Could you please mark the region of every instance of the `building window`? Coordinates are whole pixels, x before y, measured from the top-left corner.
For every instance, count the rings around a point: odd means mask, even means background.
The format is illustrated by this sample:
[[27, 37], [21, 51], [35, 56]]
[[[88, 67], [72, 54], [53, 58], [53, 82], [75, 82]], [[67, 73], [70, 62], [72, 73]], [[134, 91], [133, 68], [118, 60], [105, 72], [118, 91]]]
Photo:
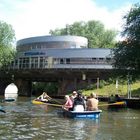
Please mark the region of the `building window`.
[[64, 64], [64, 60], [62, 59], [60, 59], [60, 64]]
[[31, 60], [31, 68], [38, 68], [38, 57], [32, 57]]
[[40, 57], [40, 68], [44, 68], [45, 59], [42, 57]]
[[70, 58], [67, 58], [66, 60], [66, 64], [70, 64]]

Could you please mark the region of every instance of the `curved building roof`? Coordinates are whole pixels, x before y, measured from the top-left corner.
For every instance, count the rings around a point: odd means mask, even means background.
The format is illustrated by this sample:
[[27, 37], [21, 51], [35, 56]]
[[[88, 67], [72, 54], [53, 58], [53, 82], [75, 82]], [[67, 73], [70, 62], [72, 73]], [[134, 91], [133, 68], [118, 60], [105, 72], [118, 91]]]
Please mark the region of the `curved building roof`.
[[22, 39], [18, 41], [17, 42], [17, 46], [20, 46], [28, 44], [37, 43], [52, 42], [73, 42], [78, 43], [82, 46], [86, 46], [85, 47], [88, 45], [88, 41], [87, 38], [79, 36], [72, 36], [68, 35], [66, 36], [43, 36], [33, 37]]

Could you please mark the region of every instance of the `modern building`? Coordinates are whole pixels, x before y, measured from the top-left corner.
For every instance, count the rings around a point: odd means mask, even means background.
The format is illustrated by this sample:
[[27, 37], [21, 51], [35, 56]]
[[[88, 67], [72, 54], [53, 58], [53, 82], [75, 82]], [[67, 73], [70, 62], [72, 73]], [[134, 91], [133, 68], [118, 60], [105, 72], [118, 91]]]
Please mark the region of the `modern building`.
[[16, 46], [17, 54], [15, 60], [12, 64], [11, 68], [14, 72], [14, 77], [22, 80], [22, 82], [18, 82], [23, 89], [23, 85], [27, 88], [28, 84], [22, 84], [26, 81], [30, 82], [39, 81], [54, 81], [59, 83], [59, 89], [58, 94], [64, 94], [68, 91], [79, 88], [79, 87], [84, 86], [91, 83], [91, 81], [107, 76], [107, 72], [112, 70], [112, 66], [111, 63], [112, 59], [111, 54], [111, 50], [103, 48], [88, 48], [88, 42], [87, 38], [78, 36], [72, 36], [66, 35], [68, 36], [42, 36], [27, 38], [18, 41]]
[[73, 36], [40, 36], [38, 37], [33, 37], [20, 40], [17, 43], [17, 55], [15, 60], [12, 66], [14, 70], [15, 69], [66, 69], [112, 69], [112, 66], [110, 65], [111, 59], [111, 54], [110, 49], [96, 48], [88, 48], [88, 41], [85, 37]]

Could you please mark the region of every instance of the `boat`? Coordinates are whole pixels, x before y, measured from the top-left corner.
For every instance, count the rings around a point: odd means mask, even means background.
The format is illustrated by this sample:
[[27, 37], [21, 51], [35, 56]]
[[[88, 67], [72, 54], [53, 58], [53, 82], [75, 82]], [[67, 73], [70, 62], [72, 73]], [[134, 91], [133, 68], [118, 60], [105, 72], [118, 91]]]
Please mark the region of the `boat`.
[[34, 99], [33, 101], [32, 99], [32, 103], [37, 105], [46, 104], [56, 104], [58, 103], [52, 100], [47, 101], [43, 101], [38, 99]]
[[44, 102], [40, 100], [35, 99], [31, 101], [33, 102], [31, 103], [38, 105], [46, 104], [48, 102]]
[[[42, 92], [44, 93], [42, 94], [38, 97], [36, 99], [32, 100], [32, 103], [38, 105], [43, 105], [43, 104], [55, 106], [63, 106], [61, 105], [60, 104], [57, 100], [53, 99], [49, 96], [48, 95], [46, 92]], [[59, 103], [59, 104], [58, 105], [58, 103]]]
[[126, 107], [126, 103], [127, 102], [123, 101], [123, 98], [122, 100], [118, 94], [115, 94], [115, 96], [111, 95], [108, 102], [108, 108], [110, 109], [114, 109], [125, 108]]
[[91, 111], [87, 111], [79, 112], [73, 111], [69, 111], [65, 109], [63, 109], [63, 115], [64, 117], [75, 118], [86, 118], [95, 119], [99, 119], [100, 118], [100, 114], [102, 111], [103, 110]]

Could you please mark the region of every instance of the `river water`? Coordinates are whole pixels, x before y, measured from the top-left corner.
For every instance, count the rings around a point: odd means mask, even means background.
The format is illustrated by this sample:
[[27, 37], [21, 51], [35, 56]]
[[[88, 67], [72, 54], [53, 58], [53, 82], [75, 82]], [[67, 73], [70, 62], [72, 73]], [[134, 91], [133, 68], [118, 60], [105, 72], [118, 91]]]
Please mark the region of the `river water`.
[[95, 120], [89, 119], [73, 119], [65, 118], [58, 113], [62, 110], [60, 108], [43, 105], [35, 105], [31, 103], [31, 98], [19, 97], [16, 102], [4, 102], [0, 105], [5, 109], [6, 113], [0, 113], [0, 140], [139, 140], [140, 138], [140, 110], [128, 109], [128, 108], [115, 111], [111, 111], [104, 107], [101, 107], [102, 111], [100, 119]]

